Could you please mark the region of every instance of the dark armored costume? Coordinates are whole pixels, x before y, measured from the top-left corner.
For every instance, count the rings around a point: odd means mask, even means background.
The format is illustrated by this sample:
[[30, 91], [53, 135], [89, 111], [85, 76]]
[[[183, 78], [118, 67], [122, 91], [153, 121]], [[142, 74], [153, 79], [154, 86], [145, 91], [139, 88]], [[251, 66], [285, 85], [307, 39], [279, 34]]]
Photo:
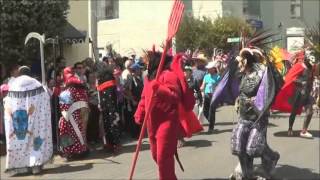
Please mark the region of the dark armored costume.
[[[245, 69], [241, 81], [239, 89], [240, 90], [239, 99], [239, 115], [240, 115], [238, 123], [233, 130], [231, 140], [231, 148], [234, 155], [238, 156], [242, 171], [242, 178], [249, 179], [253, 177], [253, 159], [256, 157], [262, 157], [262, 165], [267, 175], [269, 175], [274, 168], [277, 162], [280, 157], [279, 153], [272, 151], [267, 144], [266, 137], [268, 121], [268, 113], [262, 112], [258, 102], [262, 101], [262, 98], [258, 96], [260, 89], [265, 88], [265, 81], [267, 74], [267, 69], [268, 67], [256, 61], [253, 54], [242, 56], [242, 52], [240, 52], [240, 56], [238, 61], [245, 61], [244, 65]], [[269, 109], [266, 105], [265, 109]], [[250, 51], [249, 49], [244, 51]]]
[[313, 105], [315, 101], [311, 94], [312, 89], [313, 81], [312, 67], [308, 67], [306, 68], [305, 68], [300, 76], [299, 75], [295, 82], [296, 88], [296, 90], [294, 96], [292, 100], [293, 107], [289, 118], [289, 134], [292, 129], [298, 109], [304, 106], [306, 111], [306, 116], [304, 122], [303, 128], [306, 130], [312, 118], [313, 112], [312, 105]]

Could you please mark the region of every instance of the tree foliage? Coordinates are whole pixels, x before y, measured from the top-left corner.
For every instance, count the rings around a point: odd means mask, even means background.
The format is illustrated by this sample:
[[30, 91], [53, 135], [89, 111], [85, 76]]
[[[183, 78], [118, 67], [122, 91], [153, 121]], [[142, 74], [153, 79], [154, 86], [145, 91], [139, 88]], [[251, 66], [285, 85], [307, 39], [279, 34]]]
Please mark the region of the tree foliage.
[[177, 51], [184, 51], [188, 49], [193, 51], [197, 49], [204, 51], [207, 56], [211, 56], [214, 48], [219, 48], [225, 50], [227, 50], [231, 48], [233, 44], [227, 43], [227, 38], [232, 37], [239, 37], [241, 32], [251, 32], [251, 28], [244, 20], [234, 17], [219, 17], [213, 21], [209, 17], [204, 17], [201, 19], [194, 18], [193, 16], [185, 16], [182, 22], [179, 30], [176, 36]]
[[306, 28], [305, 37], [307, 41], [307, 44], [312, 47], [312, 48], [315, 52], [316, 58], [320, 59], [320, 22], [318, 22], [313, 26], [307, 26]]
[[63, 29], [66, 22], [66, 18], [69, 7], [68, 0], [0, 0], [1, 6], [0, 43], [0, 59], [3, 64], [7, 65], [21, 61], [25, 64], [34, 60], [36, 54], [38, 54], [39, 48], [39, 43], [36, 39], [29, 42], [27, 47], [24, 44], [26, 35], [30, 32], [37, 32], [41, 34], [45, 34], [46, 38], [53, 37], [63, 34]]

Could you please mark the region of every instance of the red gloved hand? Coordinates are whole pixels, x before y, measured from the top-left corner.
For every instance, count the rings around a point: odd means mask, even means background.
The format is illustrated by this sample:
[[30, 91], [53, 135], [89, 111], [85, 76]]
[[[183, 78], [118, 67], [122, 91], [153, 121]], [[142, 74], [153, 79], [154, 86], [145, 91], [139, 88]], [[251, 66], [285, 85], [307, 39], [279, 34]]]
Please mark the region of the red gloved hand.
[[143, 116], [134, 115], [134, 119], [136, 124], [141, 125], [142, 125], [142, 124], [144, 120], [144, 114], [143, 112]]
[[154, 80], [151, 82], [151, 88], [154, 92], [155, 91], [159, 88], [160, 84], [158, 81]]

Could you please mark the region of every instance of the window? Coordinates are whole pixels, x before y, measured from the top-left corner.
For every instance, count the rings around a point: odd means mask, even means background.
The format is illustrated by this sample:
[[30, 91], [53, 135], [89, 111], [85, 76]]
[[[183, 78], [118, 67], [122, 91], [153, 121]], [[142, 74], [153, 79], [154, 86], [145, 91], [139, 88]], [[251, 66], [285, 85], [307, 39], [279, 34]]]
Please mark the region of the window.
[[98, 0], [97, 3], [97, 16], [98, 20], [113, 19], [115, 19], [119, 17], [119, 0]]
[[248, 9], [249, 15], [254, 16], [258, 16], [256, 17], [260, 16], [260, 0], [256, 0], [252, 1], [253, 0], [249, 1], [248, 2], [248, 7], [247, 5]]
[[301, 16], [301, 12], [302, 8], [301, 5], [302, 7], [301, 2], [301, 0], [291, 0], [291, 4], [290, 8], [291, 18], [300, 18]]
[[244, 15], [248, 15], [249, 12], [248, 11], [249, 6], [248, 1], [243, 1], [243, 13]]
[[254, 17], [260, 17], [260, 0], [244, 0], [243, 3], [242, 11], [244, 15], [251, 17], [251, 16]]

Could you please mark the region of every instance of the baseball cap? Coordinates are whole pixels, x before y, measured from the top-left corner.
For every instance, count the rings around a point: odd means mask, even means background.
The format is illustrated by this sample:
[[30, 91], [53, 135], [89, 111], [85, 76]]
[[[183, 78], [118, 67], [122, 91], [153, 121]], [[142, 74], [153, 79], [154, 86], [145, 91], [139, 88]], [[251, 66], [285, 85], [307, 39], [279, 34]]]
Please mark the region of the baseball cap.
[[130, 69], [134, 70], [138, 70], [142, 68], [143, 67], [138, 64], [139, 63], [135, 63], [131, 65], [130, 68]]

